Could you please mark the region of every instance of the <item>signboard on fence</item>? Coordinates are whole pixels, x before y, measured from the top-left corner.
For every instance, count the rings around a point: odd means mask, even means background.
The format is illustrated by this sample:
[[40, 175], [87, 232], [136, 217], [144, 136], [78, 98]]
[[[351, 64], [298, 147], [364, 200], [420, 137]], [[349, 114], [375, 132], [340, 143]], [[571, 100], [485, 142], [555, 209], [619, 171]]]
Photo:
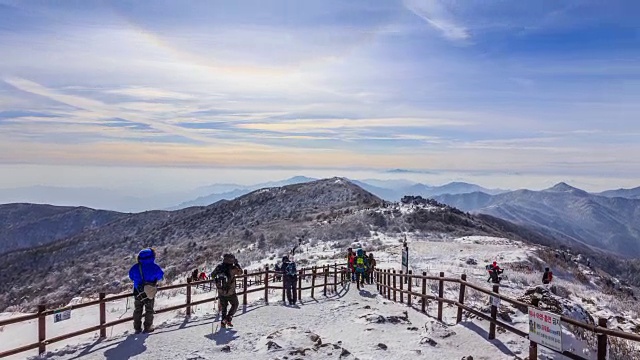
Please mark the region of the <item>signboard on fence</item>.
[[559, 315], [548, 312], [542, 311], [536, 308], [530, 307], [529, 310], [529, 340], [541, 345], [557, 351], [562, 352], [562, 335], [561, 320]]
[[56, 323], [62, 321], [67, 320], [71, 318], [71, 310], [67, 310], [61, 311], [59, 310], [54, 313], [54, 323]]
[[499, 307], [500, 305], [500, 298], [496, 296], [490, 295], [490, 303], [492, 306]]

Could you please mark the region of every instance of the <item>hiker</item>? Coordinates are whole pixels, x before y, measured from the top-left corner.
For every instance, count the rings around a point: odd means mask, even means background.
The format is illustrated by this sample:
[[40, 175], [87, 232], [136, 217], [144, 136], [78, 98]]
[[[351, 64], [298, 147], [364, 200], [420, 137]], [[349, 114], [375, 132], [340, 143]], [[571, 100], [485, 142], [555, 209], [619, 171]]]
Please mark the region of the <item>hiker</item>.
[[374, 280], [373, 273], [375, 269], [376, 263], [373, 253], [370, 253], [368, 257], [367, 280], [368, 279], [368, 284], [373, 284]]
[[[216, 287], [218, 291], [219, 304], [218, 302], [219, 309], [222, 313], [221, 327], [224, 328], [229, 327], [233, 327], [232, 318], [237, 310], [239, 303], [236, 291], [236, 276], [242, 275], [243, 271], [237, 260], [233, 254], [223, 254], [223, 262], [217, 266], [212, 274], [215, 280]], [[231, 304], [231, 308], [227, 312], [229, 304]]]
[[355, 283], [356, 277], [354, 264], [355, 260], [355, 254], [352, 249], [353, 248], [348, 248], [347, 260], [348, 262], [348, 268], [351, 274], [351, 281]]
[[[155, 262], [156, 254], [154, 248], [147, 248], [140, 251], [137, 257], [137, 263], [132, 266], [129, 272], [129, 277], [133, 282], [134, 309], [133, 316], [133, 324], [136, 335], [142, 332], [149, 333], [154, 331], [153, 323], [154, 317], [154, 300], [157, 289], [157, 282], [163, 279], [164, 273], [162, 269]], [[144, 309], [144, 328], [143, 330], [142, 323], [143, 307]]]
[[282, 270], [279, 263], [276, 263], [275, 268], [275, 281], [277, 282], [282, 280]]
[[297, 271], [295, 262], [290, 260], [288, 256], [284, 256], [282, 260], [282, 264], [281, 268], [283, 272], [283, 283], [286, 293], [286, 298], [290, 305], [296, 305], [297, 299]]
[[199, 276], [199, 280], [202, 281], [207, 280], [207, 276], [205, 272], [203, 272], [205, 271], [201, 272]]
[[548, 266], [547, 268], [546, 266], [542, 279], [543, 284], [549, 284], [552, 280], [553, 275]]
[[364, 256], [364, 252], [362, 249], [358, 249], [356, 255], [354, 264], [356, 279], [357, 288], [360, 289], [360, 287], [364, 285], [364, 282], [366, 274], [368, 259]]
[[498, 266], [496, 261], [494, 261], [491, 265], [487, 265], [487, 267], [486, 267], [489, 272], [489, 278], [487, 282], [491, 281], [493, 283], [499, 284], [503, 278], [499, 276], [499, 275], [503, 273], [504, 270], [502, 269]]
[[197, 269], [194, 269], [191, 275], [191, 281], [193, 282], [197, 281], [199, 272], [199, 269], [195, 268]]

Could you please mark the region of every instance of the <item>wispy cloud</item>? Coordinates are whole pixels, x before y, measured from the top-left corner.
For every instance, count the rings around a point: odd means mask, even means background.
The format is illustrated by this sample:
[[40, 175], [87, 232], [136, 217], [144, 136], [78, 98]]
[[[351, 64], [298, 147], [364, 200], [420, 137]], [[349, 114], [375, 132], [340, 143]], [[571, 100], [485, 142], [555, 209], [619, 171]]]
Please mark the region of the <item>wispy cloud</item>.
[[640, 133], [638, 95], [640, 91], [637, 35], [636, 2], [624, 0], [617, 6], [603, 2], [482, 1], [408, 0], [402, 2], [338, 1], [262, 2], [260, 12], [242, 0], [219, 9], [200, 2], [187, 7], [178, 2], [119, 2], [80, 4], [76, 2], [6, 1], [12, 5], [0, 8], [0, 32], [0, 75], [0, 161], [36, 163], [208, 166], [304, 166], [387, 169], [423, 167], [427, 170], [490, 171], [589, 172], [588, 158], [602, 165], [591, 169], [592, 175], [637, 169], [635, 134]]
[[446, 7], [444, 3], [438, 0], [404, 0], [405, 6], [416, 15], [427, 22], [430, 25], [442, 33], [445, 38], [455, 41], [464, 41], [470, 38], [469, 30], [463, 24], [457, 23], [454, 17]]

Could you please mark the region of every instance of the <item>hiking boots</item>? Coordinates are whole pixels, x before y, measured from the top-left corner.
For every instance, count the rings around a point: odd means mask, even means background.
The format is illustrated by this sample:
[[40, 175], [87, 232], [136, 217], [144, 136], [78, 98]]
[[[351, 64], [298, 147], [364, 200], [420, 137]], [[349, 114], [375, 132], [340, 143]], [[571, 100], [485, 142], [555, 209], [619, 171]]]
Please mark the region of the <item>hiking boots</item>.
[[152, 326], [149, 327], [144, 329], [143, 332], [144, 333], [151, 333], [155, 331], [155, 328]]

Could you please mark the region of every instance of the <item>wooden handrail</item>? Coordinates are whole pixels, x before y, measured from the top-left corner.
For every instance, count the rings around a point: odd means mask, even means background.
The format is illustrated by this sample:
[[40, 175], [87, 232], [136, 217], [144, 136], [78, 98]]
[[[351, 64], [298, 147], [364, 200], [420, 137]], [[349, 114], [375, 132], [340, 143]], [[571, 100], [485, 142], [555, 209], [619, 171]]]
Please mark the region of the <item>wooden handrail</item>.
[[[0, 326], [9, 325], [32, 320], [43, 319], [47, 316], [52, 315], [60, 311], [73, 310], [83, 308], [90, 306], [100, 306], [100, 312], [99, 325], [94, 326], [46, 339], [44, 336], [37, 342], [0, 352], [0, 358], [14, 355], [26, 351], [39, 348], [41, 353], [43, 353], [46, 345], [51, 344], [88, 333], [99, 331], [103, 335], [106, 328], [132, 321], [134, 317], [129, 317], [109, 322], [105, 322], [104, 315], [105, 308], [104, 303], [122, 299], [132, 297], [132, 294], [128, 294], [120, 294], [107, 297], [103, 294], [100, 294], [99, 299], [90, 301], [85, 303], [70, 305], [60, 308], [44, 310], [44, 306], [39, 306], [40, 311], [37, 313], [21, 316], [0, 321]], [[167, 312], [199, 305], [218, 300], [218, 297], [214, 297], [172, 306], [166, 308], [155, 310], [156, 314]], [[214, 283], [212, 279], [162, 286], [158, 287], [158, 291], [164, 291]], [[273, 286], [263, 281], [261, 286], [256, 288], [244, 290], [236, 293], [246, 298], [246, 294], [261, 291], [267, 292], [271, 289], [281, 289], [283, 288]], [[266, 271], [257, 271], [253, 273], [245, 273], [236, 277], [236, 280], [242, 280], [242, 283], [246, 284], [246, 278], [253, 276], [267, 276], [275, 271], [264, 270]], [[342, 273], [345, 263], [335, 265], [340, 266], [340, 270], [328, 271], [327, 274]], [[337, 286], [337, 284], [326, 282], [326, 286], [334, 285]], [[325, 284], [319, 284], [313, 287], [318, 287], [325, 286]], [[305, 271], [304, 267], [301, 271]]]
[[[484, 288], [466, 281], [466, 275], [461, 279], [444, 277], [443, 273], [439, 276], [432, 276], [409, 274], [400, 274], [401, 278], [406, 277], [410, 279], [420, 279], [424, 281], [428, 280], [437, 281], [441, 284], [444, 283], [456, 283], [461, 285], [461, 292], [458, 301], [446, 299], [442, 293], [442, 286], [439, 286], [439, 292], [438, 296], [406, 290], [405, 290], [401, 284], [400, 289], [396, 287], [395, 277], [399, 275], [393, 270], [374, 269], [374, 274], [376, 274], [376, 285], [381, 294], [387, 298], [392, 299], [391, 294], [400, 293], [422, 299], [422, 306], [423, 312], [425, 300], [434, 300], [440, 303], [447, 303], [458, 307], [457, 323], [461, 320], [461, 310], [465, 310], [490, 322], [491, 327], [499, 326], [522, 337], [528, 338], [528, 333], [515, 328], [477, 310], [461, 302], [464, 298], [464, 292], [466, 287], [471, 288], [482, 293], [499, 298], [504, 301], [520, 307], [537, 307]], [[593, 324], [589, 324], [560, 315], [561, 321], [600, 335], [604, 340], [604, 336], [611, 336], [637, 342], [640, 342], [640, 335], [630, 333], [606, 328], [606, 326], [600, 326]], [[580, 356], [563, 351], [562, 354], [573, 359], [581, 359]], [[602, 339], [599, 346], [605, 346], [606, 342]], [[602, 325], [607, 325], [605, 320]], [[395, 302], [395, 295], [393, 299]]]

